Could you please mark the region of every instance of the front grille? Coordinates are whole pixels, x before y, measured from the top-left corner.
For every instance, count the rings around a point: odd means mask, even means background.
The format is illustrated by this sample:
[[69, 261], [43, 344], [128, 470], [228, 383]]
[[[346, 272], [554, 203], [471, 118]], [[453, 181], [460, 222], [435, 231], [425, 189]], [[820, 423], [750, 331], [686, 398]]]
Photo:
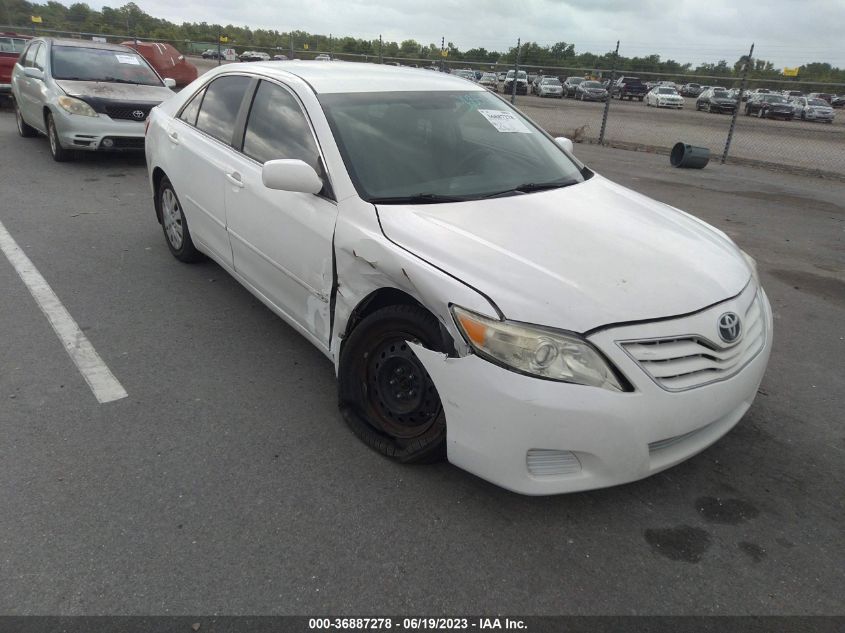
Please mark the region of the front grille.
[[[151, 105], [106, 105], [105, 110], [106, 114], [113, 119], [117, 119], [139, 121], [144, 121], [147, 117], [152, 107]], [[139, 112], [143, 114], [140, 118], [135, 115]]]
[[682, 391], [725, 379], [737, 373], [744, 367], [763, 349], [767, 334], [762, 295], [759, 291], [742, 318], [743, 332], [738, 342], [728, 346], [715, 343], [702, 336], [691, 335], [674, 338], [650, 339], [621, 342], [623, 348], [658, 385], [669, 391]]

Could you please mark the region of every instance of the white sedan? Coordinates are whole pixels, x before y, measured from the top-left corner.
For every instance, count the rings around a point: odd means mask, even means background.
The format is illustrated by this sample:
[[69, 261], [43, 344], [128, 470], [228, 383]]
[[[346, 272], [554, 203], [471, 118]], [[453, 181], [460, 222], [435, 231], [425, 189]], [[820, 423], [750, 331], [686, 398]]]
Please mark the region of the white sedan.
[[684, 104], [684, 99], [675, 88], [663, 85], [658, 85], [648, 92], [646, 96], [646, 106], [683, 108]]
[[206, 74], [152, 112], [145, 145], [156, 214], [173, 257], [188, 263], [209, 256], [326, 355], [337, 373], [340, 410], [354, 433], [376, 451], [406, 463], [442, 458], [503, 487], [526, 494], [551, 494], [609, 486], [646, 477], [689, 458], [726, 434], [751, 406], [766, 367], [772, 343], [772, 312], [753, 263], [726, 235], [694, 217], [607, 180], [574, 159], [568, 139], [553, 139], [497, 95], [453, 76], [375, 65], [291, 61], [227, 65]]

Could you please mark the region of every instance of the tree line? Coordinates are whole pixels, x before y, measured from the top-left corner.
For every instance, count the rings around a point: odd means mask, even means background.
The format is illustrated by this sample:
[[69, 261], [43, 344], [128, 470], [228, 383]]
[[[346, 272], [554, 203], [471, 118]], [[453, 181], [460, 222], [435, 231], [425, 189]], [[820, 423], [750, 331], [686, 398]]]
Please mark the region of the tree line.
[[[453, 66], [456, 62], [472, 63], [477, 66], [515, 63], [517, 56], [516, 43], [505, 52], [491, 51], [478, 47], [462, 51], [449, 41], [445, 46], [446, 56], [442, 56], [440, 45], [433, 43], [425, 44], [409, 39], [399, 42], [309, 33], [302, 31], [283, 31], [196, 22], [177, 24], [149, 15], [132, 2], [118, 8], [105, 7], [101, 10], [95, 10], [85, 3], [75, 3], [69, 6], [50, 0], [44, 5], [23, 0], [0, 0], [0, 20], [7, 25], [29, 25], [31, 16], [41, 16], [40, 28], [78, 32], [129, 35], [141, 38], [170, 41], [179, 48], [185, 48], [188, 42], [216, 42], [219, 34], [227, 34], [231, 46], [241, 49], [256, 48], [288, 50], [293, 49], [388, 58], [398, 60], [409, 59], [438, 64], [442, 59]], [[601, 54], [587, 52], [577, 53], [573, 43], [561, 42], [546, 46], [529, 40], [520, 46], [519, 59], [521, 64], [540, 68], [544, 66], [585, 69], [607, 69], [614, 67], [621, 73], [629, 72], [674, 75], [697, 75], [733, 79], [740, 75], [746, 56], [741, 56], [732, 64], [726, 60], [695, 65], [662, 58], [656, 54], [639, 57], [614, 56], [612, 51]], [[799, 82], [845, 83], [845, 71], [822, 61], [799, 66]], [[781, 71], [770, 62], [762, 59], [752, 59], [748, 76], [755, 79], [783, 79]]]

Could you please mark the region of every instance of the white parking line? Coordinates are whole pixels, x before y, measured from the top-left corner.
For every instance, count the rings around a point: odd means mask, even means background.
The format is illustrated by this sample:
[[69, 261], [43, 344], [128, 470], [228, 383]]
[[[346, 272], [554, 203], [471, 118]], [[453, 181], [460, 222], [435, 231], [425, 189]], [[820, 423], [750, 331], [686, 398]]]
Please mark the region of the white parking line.
[[68, 353], [99, 402], [106, 403], [124, 398], [129, 395], [104, 362], [52, 289], [27, 256], [0, 222], [0, 248], [16, 271], [47, 318]]

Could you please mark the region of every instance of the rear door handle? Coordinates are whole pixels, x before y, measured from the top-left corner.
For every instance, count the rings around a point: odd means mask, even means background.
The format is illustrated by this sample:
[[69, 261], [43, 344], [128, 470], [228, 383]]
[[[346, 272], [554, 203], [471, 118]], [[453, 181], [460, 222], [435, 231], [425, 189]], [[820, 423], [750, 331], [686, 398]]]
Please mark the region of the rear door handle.
[[168, 132], [167, 136], [170, 141], [174, 144], [179, 144], [178, 134], [175, 132]]
[[233, 184], [238, 187], [244, 187], [244, 184], [241, 178], [241, 175], [237, 172], [233, 172], [229, 173], [226, 173], [226, 178]]

